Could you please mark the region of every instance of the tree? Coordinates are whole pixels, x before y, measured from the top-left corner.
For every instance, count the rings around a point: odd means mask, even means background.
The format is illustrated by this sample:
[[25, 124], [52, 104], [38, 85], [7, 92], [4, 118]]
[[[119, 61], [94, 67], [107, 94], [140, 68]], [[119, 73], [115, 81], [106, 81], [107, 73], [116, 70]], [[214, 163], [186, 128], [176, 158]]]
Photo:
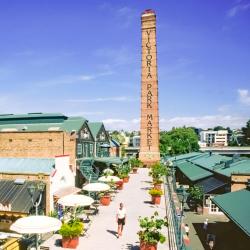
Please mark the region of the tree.
[[198, 137], [194, 130], [192, 128], [188, 128], [182, 127], [184, 128], [174, 128], [170, 131], [168, 132], [164, 131], [160, 133], [160, 150], [161, 154], [168, 154], [173, 155], [182, 154], [194, 151], [198, 151], [199, 149], [198, 141]]
[[246, 124], [246, 127], [243, 127], [242, 130], [243, 134], [242, 143], [244, 146], [249, 146], [250, 144], [250, 120], [248, 120]]

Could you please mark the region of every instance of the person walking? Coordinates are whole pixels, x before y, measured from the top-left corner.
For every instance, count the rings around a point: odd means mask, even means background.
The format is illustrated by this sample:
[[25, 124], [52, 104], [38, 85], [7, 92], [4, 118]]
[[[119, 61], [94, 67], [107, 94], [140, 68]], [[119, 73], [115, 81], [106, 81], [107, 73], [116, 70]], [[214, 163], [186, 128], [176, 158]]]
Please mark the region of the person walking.
[[208, 219], [206, 219], [203, 224], [203, 228], [205, 232], [207, 232], [208, 224]]
[[185, 224], [185, 228], [184, 226], [185, 230], [185, 232], [187, 236], [189, 236], [189, 232], [190, 228], [189, 228], [188, 224]]
[[117, 211], [116, 218], [117, 224], [118, 222], [118, 228], [117, 237], [118, 239], [121, 235], [122, 237], [123, 228], [125, 224], [126, 220], [126, 209], [124, 207], [123, 203], [120, 203], [119, 207]]

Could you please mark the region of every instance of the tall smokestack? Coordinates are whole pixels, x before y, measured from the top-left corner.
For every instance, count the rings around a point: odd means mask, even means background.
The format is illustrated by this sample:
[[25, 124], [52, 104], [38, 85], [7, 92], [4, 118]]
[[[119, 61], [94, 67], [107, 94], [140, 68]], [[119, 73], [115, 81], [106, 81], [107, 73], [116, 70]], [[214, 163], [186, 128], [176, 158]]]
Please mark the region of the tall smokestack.
[[141, 133], [141, 137], [139, 157], [141, 161], [143, 161], [144, 165], [150, 166], [160, 160], [159, 143], [159, 122], [158, 99], [158, 87], [157, 64], [156, 34], [156, 13], [152, 10], [147, 10], [142, 13], [141, 20], [142, 44], [142, 54], [141, 77], [141, 127], [140, 131]]

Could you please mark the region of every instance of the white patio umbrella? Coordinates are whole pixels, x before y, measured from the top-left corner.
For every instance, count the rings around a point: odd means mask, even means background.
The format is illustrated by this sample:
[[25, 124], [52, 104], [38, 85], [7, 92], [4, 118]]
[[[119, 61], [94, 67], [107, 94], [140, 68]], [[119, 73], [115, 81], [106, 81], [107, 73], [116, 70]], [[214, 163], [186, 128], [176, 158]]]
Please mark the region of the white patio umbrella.
[[64, 206], [74, 207], [83, 206], [90, 206], [94, 201], [94, 199], [88, 196], [84, 195], [68, 195], [63, 197], [58, 200], [58, 203]]
[[39, 216], [30, 216], [22, 218], [19, 219], [12, 224], [10, 228], [13, 231], [15, 231], [22, 234], [40, 234], [54, 231], [59, 230], [62, 224], [61, 221], [55, 218], [46, 216], [42, 216], [38, 215]]
[[119, 177], [110, 175], [111, 176], [103, 176], [97, 179], [100, 181], [105, 182], [117, 182], [121, 180]]
[[[38, 216], [30, 216], [18, 219], [11, 225], [10, 229], [21, 234], [41, 234], [49, 232], [56, 231], [60, 229], [62, 224], [61, 221], [55, 218], [44, 216], [36, 215]], [[36, 249], [38, 249], [38, 245], [37, 236], [36, 239]]]
[[90, 183], [84, 186], [83, 187], [82, 189], [89, 192], [99, 192], [106, 191], [110, 189], [110, 186], [104, 183]]
[[103, 170], [103, 173], [110, 175], [113, 175], [114, 173], [114, 171], [112, 169], [108, 168], [107, 168]]

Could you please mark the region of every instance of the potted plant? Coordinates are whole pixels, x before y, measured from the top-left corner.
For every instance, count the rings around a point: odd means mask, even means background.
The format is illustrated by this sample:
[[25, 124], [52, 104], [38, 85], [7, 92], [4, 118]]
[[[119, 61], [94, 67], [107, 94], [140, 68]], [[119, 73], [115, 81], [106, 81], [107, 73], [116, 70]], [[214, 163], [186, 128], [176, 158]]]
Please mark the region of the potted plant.
[[123, 188], [123, 180], [118, 181], [116, 182], [116, 186], [118, 190], [122, 190]]
[[160, 204], [161, 200], [161, 196], [163, 193], [163, 191], [158, 189], [150, 189], [149, 192], [150, 196], [151, 194], [152, 199], [152, 203], [155, 204]]
[[166, 220], [164, 219], [160, 219], [157, 212], [155, 212], [153, 216], [149, 217], [139, 217], [139, 220], [140, 230], [137, 234], [139, 235], [140, 243], [140, 250], [157, 250], [157, 246], [158, 242], [163, 243], [165, 242], [166, 238], [161, 232], [161, 230], [163, 227], [168, 225]]
[[65, 248], [75, 248], [78, 246], [79, 242], [79, 237], [82, 233], [84, 228], [84, 224], [78, 220], [76, 219], [71, 219], [69, 222], [65, 223], [63, 223], [59, 231], [59, 234], [62, 235], [62, 247]]
[[156, 189], [161, 189], [161, 183], [163, 182], [162, 178], [167, 175], [168, 175], [168, 171], [169, 173], [167, 166], [164, 165], [160, 163], [157, 163], [153, 164], [149, 173], [150, 176], [152, 177], [155, 190]]
[[133, 173], [137, 173], [139, 167], [142, 166], [142, 161], [141, 161], [137, 158], [131, 158], [129, 161], [130, 165], [131, 165]]
[[196, 210], [198, 214], [202, 214], [203, 212], [202, 206], [203, 200], [204, 192], [202, 187], [198, 185], [195, 185], [191, 187], [188, 190], [189, 195], [189, 199], [193, 200], [195, 205]]
[[100, 201], [101, 205], [106, 206], [108, 206], [110, 204], [111, 200], [111, 196], [109, 192], [108, 191], [100, 193]]
[[129, 165], [127, 164], [125, 165], [124, 165], [120, 167], [117, 169], [118, 177], [121, 179], [123, 179], [123, 183], [127, 183], [129, 180], [129, 173], [131, 169]]

